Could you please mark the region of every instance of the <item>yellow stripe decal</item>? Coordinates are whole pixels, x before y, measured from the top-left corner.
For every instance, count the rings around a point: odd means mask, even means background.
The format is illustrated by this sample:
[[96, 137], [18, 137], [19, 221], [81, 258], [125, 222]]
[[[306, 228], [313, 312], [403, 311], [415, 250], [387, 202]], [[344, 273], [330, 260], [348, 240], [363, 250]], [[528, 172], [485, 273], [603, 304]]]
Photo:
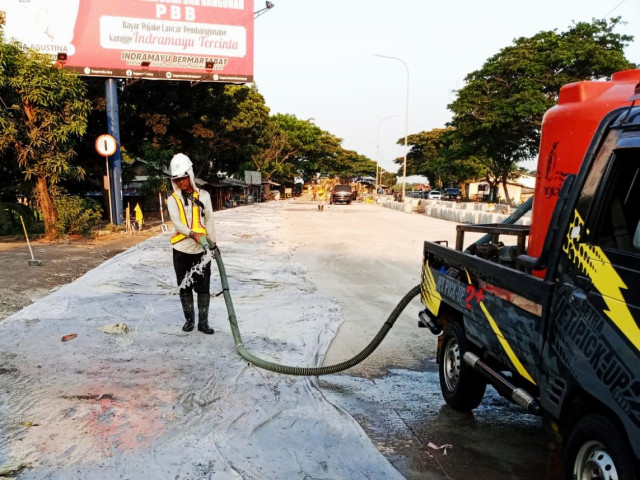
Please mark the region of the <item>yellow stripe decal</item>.
[[[505, 352], [520, 375], [535, 385], [536, 383], [520, 361], [504, 336], [499, 327], [482, 301], [479, 301], [478, 303], [486, 317], [492, 329], [496, 335]], [[467, 276], [468, 283], [471, 285], [471, 278], [469, 273], [465, 268], [465, 272]]]
[[428, 260], [423, 266], [421, 288], [421, 292], [422, 302], [425, 306], [434, 316], [438, 315], [439, 310], [442, 298], [437, 289], [435, 280], [429, 266]]
[[[574, 264], [590, 278], [594, 286], [600, 293], [608, 308], [604, 312], [639, 351], [640, 349], [640, 330], [627, 305], [622, 294], [622, 289], [628, 289], [600, 247], [580, 243], [581, 234], [584, 227], [584, 222], [578, 212], [574, 210], [574, 219], [569, 228], [566, 245], [562, 247]], [[580, 234], [572, 236], [570, 232], [580, 232]]]
[[502, 334], [497, 324], [485, 306], [483, 302], [478, 303], [489, 322], [490, 325], [507, 355], [517, 370], [519, 374], [535, 385], [536, 383], [519, 360], [507, 341]]

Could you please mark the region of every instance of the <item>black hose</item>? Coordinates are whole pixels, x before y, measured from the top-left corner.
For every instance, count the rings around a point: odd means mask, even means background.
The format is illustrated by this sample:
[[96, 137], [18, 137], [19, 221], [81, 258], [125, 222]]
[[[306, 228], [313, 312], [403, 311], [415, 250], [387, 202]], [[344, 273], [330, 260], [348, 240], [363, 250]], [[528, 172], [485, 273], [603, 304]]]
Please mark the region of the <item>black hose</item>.
[[375, 350], [385, 337], [401, 313], [415, 296], [420, 293], [420, 285], [415, 286], [405, 295], [394, 309], [371, 342], [359, 353], [350, 359], [335, 365], [320, 367], [299, 367], [283, 365], [264, 360], [250, 353], [243, 344], [230, 292], [226, 271], [217, 244], [214, 248], [214, 255], [219, 270], [223, 293], [229, 317], [229, 321], [237, 352], [246, 360], [258, 367], [278, 373], [305, 376], [316, 376], [336, 373], [352, 367], [363, 361]]
[[[526, 213], [532, 208], [533, 200], [533, 196], [531, 196], [514, 211], [511, 215], [504, 219], [501, 223], [504, 224], [513, 224]], [[491, 242], [492, 236], [491, 234], [486, 234], [464, 250], [464, 253], [468, 254], [472, 253], [471, 249], [473, 245], [477, 246], [481, 245], [485, 245]]]

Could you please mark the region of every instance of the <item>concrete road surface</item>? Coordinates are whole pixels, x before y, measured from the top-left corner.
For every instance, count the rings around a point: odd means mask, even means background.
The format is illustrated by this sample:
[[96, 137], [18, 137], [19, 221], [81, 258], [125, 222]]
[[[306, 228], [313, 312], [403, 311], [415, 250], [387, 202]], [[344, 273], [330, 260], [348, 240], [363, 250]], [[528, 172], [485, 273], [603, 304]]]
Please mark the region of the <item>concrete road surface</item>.
[[[240, 359], [235, 349], [222, 296], [212, 301], [210, 322], [217, 332], [212, 337], [180, 331], [182, 321], [167, 235], [153, 237], [113, 258], [0, 322], [0, 379], [7, 388], [0, 390], [0, 475], [17, 475], [16, 479], [119, 478], [281, 478], [367, 478], [531, 480], [545, 478], [549, 456], [548, 440], [538, 418], [526, 415], [491, 391], [474, 414], [461, 414], [448, 408], [441, 399], [435, 357], [436, 337], [417, 327], [417, 314], [422, 308], [417, 298], [409, 304], [379, 348], [362, 363], [342, 373], [320, 377], [294, 377], [261, 370]], [[257, 356], [285, 364], [305, 367], [342, 362], [359, 352], [374, 336], [401, 298], [420, 281], [423, 240], [455, 241], [455, 223], [387, 209], [375, 204], [326, 205], [322, 212], [311, 202], [289, 200], [230, 209], [216, 214], [217, 232], [245, 345]], [[103, 327], [122, 322], [129, 328], [121, 335], [104, 332]]]
[[[329, 397], [357, 419], [383, 454], [409, 479], [531, 479], [552, 478], [555, 467], [555, 455], [550, 456], [549, 441], [539, 418], [524, 414], [490, 388], [482, 405], [472, 414], [462, 414], [447, 407], [440, 394], [437, 366], [435, 362], [436, 338], [428, 330], [417, 328], [417, 314], [423, 308], [416, 297], [405, 310], [378, 349], [364, 362], [340, 375], [322, 377], [320, 383]], [[319, 212], [314, 205], [292, 201], [283, 211], [283, 223], [271, 233], [276, 236], [281, 234], [298, 245], [294, 258], [307, 267], [309, 277], [321, 292], [334, 299], [340, 305], [343, 321], [325, 356], [324, 366], [335, 364], [354, 356], [370, 341], [401, 298], [420, 281], [423, 241], [447, 241], [450, 246], [455, 246], [456, 224], [420, 214], [401, 212], [370, 204], [332, 205]], [[479, 238], [481, 234], [467, 234], [465, 246]]]

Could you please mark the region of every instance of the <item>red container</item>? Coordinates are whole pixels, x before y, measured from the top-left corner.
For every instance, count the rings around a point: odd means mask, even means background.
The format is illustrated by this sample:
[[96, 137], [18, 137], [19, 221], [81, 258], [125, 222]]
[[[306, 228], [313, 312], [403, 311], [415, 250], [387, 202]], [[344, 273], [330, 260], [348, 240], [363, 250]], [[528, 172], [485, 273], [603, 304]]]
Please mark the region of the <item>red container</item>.
[[561, 87], [558, 104], [546, 112], [543, 119], [536, 182], [532, 212], [532, 219], [528, 251], [528, 255], [535, 257], [540, 255], [548, 229], [551, 216], [556, 204], [560, 187], [567, 174], [577, 173], [594, 134], [604, 115], [616, 108], [632, 104], [627, 99], [634, 94], [634, 86], [640, 82], [640, 70], [628, 70], [614, 73], [610, 81], [586, 81], [569, 84]]

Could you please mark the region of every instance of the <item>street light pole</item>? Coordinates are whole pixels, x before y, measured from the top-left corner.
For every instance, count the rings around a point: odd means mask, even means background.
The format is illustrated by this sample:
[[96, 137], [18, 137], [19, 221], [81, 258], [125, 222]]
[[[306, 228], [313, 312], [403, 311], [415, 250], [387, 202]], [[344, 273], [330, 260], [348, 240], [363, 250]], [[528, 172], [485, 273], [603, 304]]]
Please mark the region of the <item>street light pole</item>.
[[407, 76], [406, 93], [405, 120], [405, 133], [404, 150], [403, 173], [403, 180], [402, 197], [402, 201], [404, 201], [406, 192], [406, 169], [407, 165], [408, 137], [408, 120], [409, 98], [409, 88], [410, 76], [408, 67], [402, 59], [398, 57], [383, 55], [379, 54], [375, 54], [375, 56], [397, 60], [401, 62], [405, 68]]
[[376, 193], [377, 195], [378, 184], [381, 183], [381, 178], [379, 182], [378, 172], [380, 160], [381, 160], [380, 155], [380, 132], [383, 121], [399, 116], [397, 114], [382, 118], [379, 123], [378, 127], [377, 138], [377, 147], [376, 170]]

